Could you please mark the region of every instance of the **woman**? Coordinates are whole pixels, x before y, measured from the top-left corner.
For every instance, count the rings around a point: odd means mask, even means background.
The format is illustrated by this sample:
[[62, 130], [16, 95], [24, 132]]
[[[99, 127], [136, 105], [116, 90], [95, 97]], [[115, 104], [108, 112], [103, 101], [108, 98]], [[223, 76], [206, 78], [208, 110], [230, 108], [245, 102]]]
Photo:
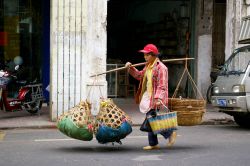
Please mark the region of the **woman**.
[[[143, 50], [138, 51], [144, 53], [144, 57], [146, 64], [143, 70], [139, 71], [134, 67], [132, 67], [130, 62], [127, 62], [125, 65], [131, 75], [136, 79], [140, 81], [139, 88], [137, 92], [136, 98], [136, 102], [139, 103], [140, 111], [148, 116], [154, 113], [156, 108], [160, 108], [163, 103], [166, 107], [168, 104], [168, 70], [166, 66], [159, 60], [158, 56], [159, 52], [157, 48], [154, 44], [147, 44]], [[159, 149], [157, 136], [152, 132], [148, 132], [148, 136], [149, 146], [142, 147], [145, 150]], [[161, 133], [165, 139], [170, 139], [166, 146], [172, 146], [175, 142], [177, 133], [175, 131], [172, 130]]]

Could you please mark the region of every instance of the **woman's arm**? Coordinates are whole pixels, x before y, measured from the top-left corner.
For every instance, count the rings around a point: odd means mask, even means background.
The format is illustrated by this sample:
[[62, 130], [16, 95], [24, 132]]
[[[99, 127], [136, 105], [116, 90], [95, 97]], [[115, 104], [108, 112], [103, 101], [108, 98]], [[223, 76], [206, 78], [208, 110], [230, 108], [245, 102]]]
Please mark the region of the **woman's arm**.
[[129, 62], [128, 61], [125, 65], [126, 68], [127, 66], [129, 74], [133, 76], [135, 79], [140, 80], [143, 78], [144, 73], [146, 69], [144, 66], [144, 69], [140, 71], [135, 68], [136, 67], [131, 67], [132, 64]]

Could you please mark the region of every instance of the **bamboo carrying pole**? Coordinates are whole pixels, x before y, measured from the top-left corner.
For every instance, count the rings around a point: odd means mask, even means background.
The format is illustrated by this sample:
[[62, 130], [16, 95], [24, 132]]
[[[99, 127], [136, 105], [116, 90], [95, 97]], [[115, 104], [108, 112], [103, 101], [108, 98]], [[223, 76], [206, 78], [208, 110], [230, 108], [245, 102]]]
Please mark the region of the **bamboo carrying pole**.
[[[113, 72], [123, 70], [128, 68], [124, 67], [126, 66], [122, 67], [106, 71], [106, 72], [101, 73], [94, 75], [89, 76], [91, 77], [99, 76], [101, 75]], [[162, 62], [167, 63], [167, 62], [182, 61], [191, 60], [195, 58], [177, 58], [175, 59], [170, 59], [162, 60]], [[135, 67], [144, 65], [147, 63], [145, 62], [141, 62], [143, 63], [139, 63], [131, 65], [131, 67]]]

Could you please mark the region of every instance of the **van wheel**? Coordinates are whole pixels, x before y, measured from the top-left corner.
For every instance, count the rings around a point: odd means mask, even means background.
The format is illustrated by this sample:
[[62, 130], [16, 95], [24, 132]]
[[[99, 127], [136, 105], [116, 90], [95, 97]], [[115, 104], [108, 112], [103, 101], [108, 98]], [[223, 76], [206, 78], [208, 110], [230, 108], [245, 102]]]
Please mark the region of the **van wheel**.
[[250, 116], [248, 115], [234, 115], [234, 119], [237, 124], [242, 127], [246, 128], [250, 128]]

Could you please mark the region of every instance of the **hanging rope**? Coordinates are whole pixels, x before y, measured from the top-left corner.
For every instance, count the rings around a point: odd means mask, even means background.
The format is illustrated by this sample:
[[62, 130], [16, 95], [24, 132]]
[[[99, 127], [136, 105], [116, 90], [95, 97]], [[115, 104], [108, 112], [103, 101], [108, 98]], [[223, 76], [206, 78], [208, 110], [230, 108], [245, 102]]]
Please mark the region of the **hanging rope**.
[[89, 91], [87, 97], [87, 98], [90, 97], [90, 93], [92, 89], [92, 87], [98, 86], [98, 88], [100, 92], [101, 98], [103, 98], [103, 96], [100, 86], [96, 85], [97, 79], [97, 74], [94, 79], [92, 85], [91, 83]]
[[[203, 100], [204, 100], [204, 99], [196, 84], [188, 70], [189, 69], [185, 67], [185, 68], [179, 81], [172, 97], [173, 98], [175, 98], [179, 89], [180, 85], [180, 84], [182, 81], [185, 74], [186, 72], [188, 76], [188, 77], [192, 84], [192, 88], [194, 92], [198, 91], [197, 92]], [[197, 95], [196, 96], [197, 98]]]
[[[191, 82], [192, 84], [192, 88], [195, 93], [196, 91], [196, 98], [197, 96], [197, 92], [203, 100], [204, 100], [204, 99], [201, 93], [196, 85], [196, 84], [191, 75], [188, 69], [188, 62], [189, 61], [185, 60], [185, 65], [184, 70], [179, 81], [178, 82], [177, 86], [172, 97], [173, 98], [175, 98], [179, 89], [181, 83], [186, 72], [188, 76], [188, 78]], [[190, 34], [188, 31], [186, 34], [186, 59], [188, 59], [189, 46]]]

